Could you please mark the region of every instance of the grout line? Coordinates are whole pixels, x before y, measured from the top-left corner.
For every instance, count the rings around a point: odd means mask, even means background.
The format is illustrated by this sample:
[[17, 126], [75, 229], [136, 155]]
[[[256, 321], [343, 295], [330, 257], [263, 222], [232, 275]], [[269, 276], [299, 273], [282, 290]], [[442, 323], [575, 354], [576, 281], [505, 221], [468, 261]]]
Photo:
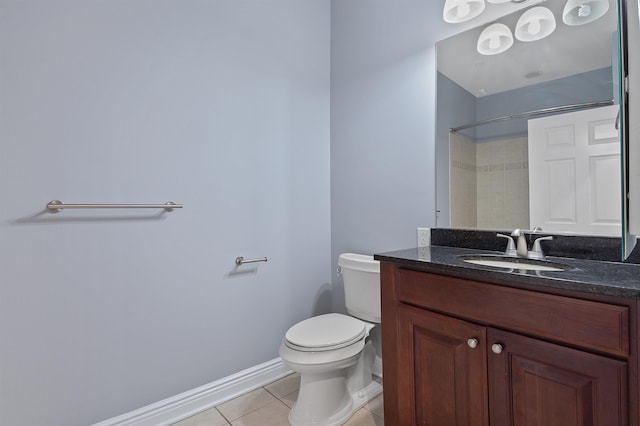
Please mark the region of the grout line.
[[279, 400], [281, 399], [273, 393], [269, 391], [266, 387], [263, 387], [263, 389], [275, 398]]
[[[276, 403], [277, 402], [281, 404], [287, 409], [289, 409], [289, 407], [281, 400], [271, 393], [272, 392], [266, 391], [270, 394], [277, 400], [272, 402], [264, 406], [245, 414], [244, 414], [233, 421], [237, 421], [256, 412], [264, 409], [271, 405]], [[228, 424], [227, 426], [233, 426], [233, 422], [229, 421], [228, 421], [225, 416], [225, 420], [227, 420]]]
[[[369, 401], [359, 409], [352, 413], [350, 419], [357, 413], [362, 410], [366, 410], [373, 416], [379, 419], [384, 420], [384, 418], [375, 413], [366, 407], [373, 401], [373, 399]], [[285, 406], [286, 408], [290, 410], [290, 407], [280, 398], [266, 388], [267, 385], [257, 389], [262, 389], [275, 398], [279, 402]], [[233, 426], [233, 423], [225, 416], [222, 413], [216, 405], [215, 410], [222, 416], [227, 423], [227, 426]], [[262, 407], [244, 414], [234, 421], [257, 411], [265, 407]], [[379, 383], [382, 381], [376, 376], [374, 376], [374, 380]], [[268, 384], [276, 383], [274, 382]], [[241, 394], [238, 398], [242, 396]]]
[[289, 410], [291, 409], [282, 399], [271, 392], [265, 387], [264, 389], [273, 396], [282, 404]]
[[[290, 409], [288, 405], [274, 394], [267, 389], [266, 390], [266, 386], [257, 389], [262, 389], [275, 398], [277, 402], [281, 403], [283, 405], [288, 409]], [[232, 421], [236, 421], [255, 412], [265, 408], [267, 406], [264, 406], [246, 413]], [[226, 417], [222, 413], [219, 409], [217, 405], [215, 408], [225, 420], [227, 422], [227, 426], [233, 426], [233, 422]], [[274, 404], [272, 402], [266, 405]], [[237, 398], [243, 397], [242, 395]]]
[[370, 413], [374, 416], [380, 418], [384, 418], [380, 416], [371, 410], [367, 408], [367, 406], [366, 405], [361, 408], [362, 409], [364, 409]]
[[231, 421], [225, 416], [224, 415], [218, 408], [218, 406], [217, 406], [213, 408], [215, 408], [215, 409], [220, 415], [227, 423], [227, 425], [231, 425]]

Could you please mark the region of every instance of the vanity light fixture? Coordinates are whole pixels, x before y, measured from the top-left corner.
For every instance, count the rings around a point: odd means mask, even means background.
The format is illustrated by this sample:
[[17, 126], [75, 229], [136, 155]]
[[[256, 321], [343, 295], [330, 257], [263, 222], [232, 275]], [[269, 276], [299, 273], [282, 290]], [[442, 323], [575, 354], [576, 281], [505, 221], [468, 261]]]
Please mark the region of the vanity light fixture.
[[444, 7], [443, 16], [444, 21], [450, 23], [458, 23], [470, 20], [479, 15], [485, 8], [485, 0], [446, 0]]
[[568, 0], [563, 11], [563, 22], [568, 25], [573, 26], [586, 24], [594, 21], [605, 15], [609, 8], [609, 0]]
[[542, 7], [534, 7], [523, 13], [516, 24], [515, 35], [516, 39], [525, 42], [536, 41], [544, 38], [550, 35], [556, 29], [556, 23], [554, 15], [548, 8]]
[[513, 44], [514, 40], [510, 29], [505, 25], [500, 23], [496, 23], [489, 26], [483, 30], [478, 39], [477, 46], [477, 51], [483, 55], [493, 55], [501, 53], [509, 49]]

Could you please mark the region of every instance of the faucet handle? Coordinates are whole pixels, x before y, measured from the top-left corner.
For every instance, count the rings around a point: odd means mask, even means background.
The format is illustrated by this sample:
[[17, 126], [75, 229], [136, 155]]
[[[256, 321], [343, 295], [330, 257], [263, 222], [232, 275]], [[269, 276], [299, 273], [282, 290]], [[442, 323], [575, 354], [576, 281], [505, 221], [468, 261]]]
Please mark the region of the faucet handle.
[[496, 234], [497, 237], [506, 238], [508, 241], [507, 247], [505, 251], [505, 255], [510, 256], [514, 256], [514, 258], [517, 254], [517, 252], [515, 246], [514, 241], [512, 237], [507, 235], [498, 233], [499, 234]]
[[540, 237], [536, 239], [535, 239], [532, 250], [530, 251], [529, 256], [531, 258], [541, 259], [544, 258], [544, 255], [540, 242], [543, 241], [553, 240], [553, 236], [547, 236], [545, 237]]

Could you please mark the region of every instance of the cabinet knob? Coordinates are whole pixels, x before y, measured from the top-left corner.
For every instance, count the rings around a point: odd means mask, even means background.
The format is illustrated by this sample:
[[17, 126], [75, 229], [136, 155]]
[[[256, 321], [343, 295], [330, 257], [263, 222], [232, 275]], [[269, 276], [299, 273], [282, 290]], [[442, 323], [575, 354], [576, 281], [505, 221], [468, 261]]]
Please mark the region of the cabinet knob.
[[468, 346], [473, 349], [474, 348], [475, 348], [478, 346], [479, 342], [476, 338], [469, 338], [467, 341]]
[[502, 344], [498, 343], [494, 343], [491, 347], [492, 352], [496, 353], [494, 354], [501, 354], [504, 348]]

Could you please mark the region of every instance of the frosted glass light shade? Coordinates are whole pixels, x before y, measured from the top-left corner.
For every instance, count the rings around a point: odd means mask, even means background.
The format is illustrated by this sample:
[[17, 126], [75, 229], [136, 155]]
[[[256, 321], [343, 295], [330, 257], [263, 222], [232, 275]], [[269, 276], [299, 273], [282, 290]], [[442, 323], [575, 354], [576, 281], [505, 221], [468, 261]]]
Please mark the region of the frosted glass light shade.
[[554, 15], [548, 8], [542, 7], [534, 7], [523, 13], [516, 24], [515, 35], [516, 39], [525, 42], [540, 40], [550, 35], [556, 29], [556, 23]]
[[509, 49], [513, 44], [514, 40], [510, 29], [505, 24], [497, 23], [489, 26], [483, 30], [478, 39], [477, 46], [478, 52], [483, 55], [493, 55], [501, 53]]
[[443, 18], [445, 22], [452, 23], [458, 23], [467, 21], [476, 17], [485, 9], [485, 0], [446, 0], [443, 12]]
[[568, 0], [563, 11], [563, 21], [565, 24], [573, 26], [586, 24], [594, 21], [605, 15], [609, 8], [609, 0]]

